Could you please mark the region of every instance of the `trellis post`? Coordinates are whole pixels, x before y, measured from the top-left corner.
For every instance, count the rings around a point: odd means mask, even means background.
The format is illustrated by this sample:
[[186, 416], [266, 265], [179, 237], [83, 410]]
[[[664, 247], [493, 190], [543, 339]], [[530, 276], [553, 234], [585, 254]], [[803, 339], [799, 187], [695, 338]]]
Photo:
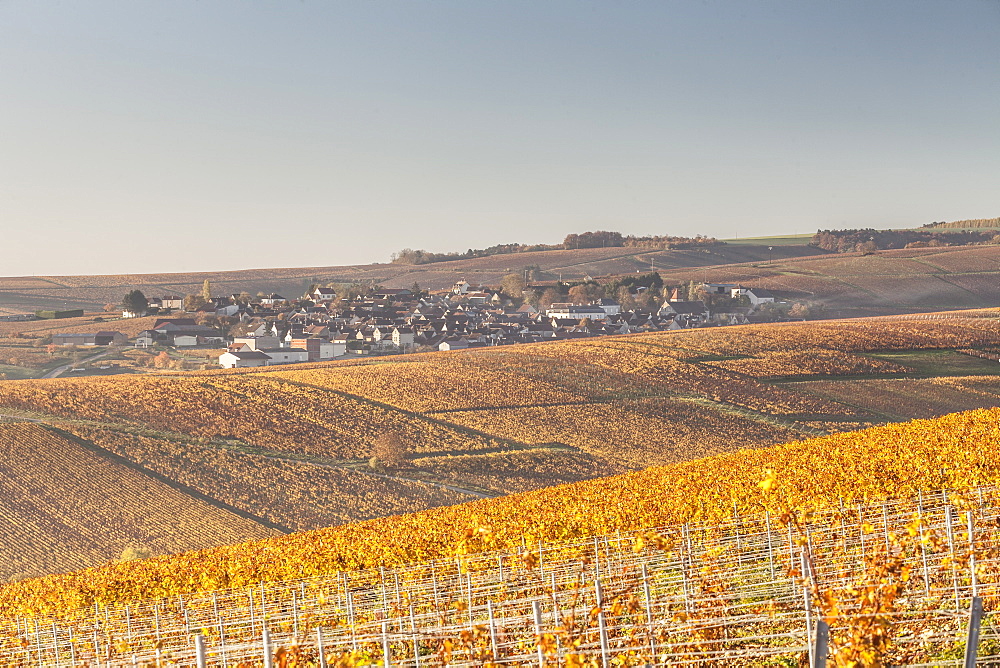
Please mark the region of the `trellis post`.
[[982, 598], [977, 596], [972, 599], [972, 603], [970, 607], [970, 613], [967, 640], [963, 666], [966, 668], [975, 668], [978, 651], [980, 630], [983, 613], [983, 605]]
[[197, 668], [207, 668], [207, 659], [204, 638], [203, 634], [196, 634], [194, 638], [196, 661]]

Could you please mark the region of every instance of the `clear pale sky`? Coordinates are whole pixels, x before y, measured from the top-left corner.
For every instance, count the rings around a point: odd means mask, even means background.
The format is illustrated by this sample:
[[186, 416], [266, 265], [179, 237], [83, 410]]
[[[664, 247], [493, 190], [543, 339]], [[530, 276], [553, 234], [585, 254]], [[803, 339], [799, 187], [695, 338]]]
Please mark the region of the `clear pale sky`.
[[1000, 215], [1000, 8], [998, 0], [567, 1], [198, 1], [0, 0], [0, 275], [148, 272], [324, 265], [386, 260], [403, 246], [445, 252], [506, 242], [556, 243], [569, 233], [609, 228], [632, 234], [739, 236], [808, 232], [831, 227], [889, 227]]

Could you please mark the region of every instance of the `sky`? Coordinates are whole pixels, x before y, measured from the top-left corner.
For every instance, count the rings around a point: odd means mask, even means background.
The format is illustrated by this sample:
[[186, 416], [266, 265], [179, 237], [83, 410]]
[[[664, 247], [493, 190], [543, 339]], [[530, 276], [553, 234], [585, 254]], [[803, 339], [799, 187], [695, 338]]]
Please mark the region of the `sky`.
[[934, 221], [1000, 217], [1000, 0], [689, 0], [601, 1], [571, 0], [161, 1], [0, 0], [0, 275], [146, 273], [384, 262], [403, 247], [452, 252], [502, 243], [559, 243], [567, 233], [603, 229], [632, 234], [706, 235], [721, 238], [813, 232], [820, 228], [907, 227]]

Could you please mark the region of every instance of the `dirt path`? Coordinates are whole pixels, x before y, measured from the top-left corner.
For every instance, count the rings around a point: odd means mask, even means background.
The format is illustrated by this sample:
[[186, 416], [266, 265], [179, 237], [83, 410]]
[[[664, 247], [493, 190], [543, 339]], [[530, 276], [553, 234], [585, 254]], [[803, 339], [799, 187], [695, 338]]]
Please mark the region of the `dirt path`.
[[58, 377], [70, 369], [75, 367], [79, 364], [85, 364], [96, 360], [108, 355], [112, 352], [110, 349], [106, 349], [106, 350], [86, 358], [78, 362], [74, 362], [57, 367], [39, 377], [45, 379]]

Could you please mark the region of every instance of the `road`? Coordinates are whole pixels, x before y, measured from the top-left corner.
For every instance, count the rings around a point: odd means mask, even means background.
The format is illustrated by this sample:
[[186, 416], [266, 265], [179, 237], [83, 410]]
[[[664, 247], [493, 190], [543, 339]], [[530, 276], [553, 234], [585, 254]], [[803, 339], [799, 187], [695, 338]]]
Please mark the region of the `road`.
[[85, 364], [101, 358], [111, 353], [110, 348], [79, 361], [63, 365], [55, 368], [40, 377], [42, 378], [54, 378], [79, 365]]

